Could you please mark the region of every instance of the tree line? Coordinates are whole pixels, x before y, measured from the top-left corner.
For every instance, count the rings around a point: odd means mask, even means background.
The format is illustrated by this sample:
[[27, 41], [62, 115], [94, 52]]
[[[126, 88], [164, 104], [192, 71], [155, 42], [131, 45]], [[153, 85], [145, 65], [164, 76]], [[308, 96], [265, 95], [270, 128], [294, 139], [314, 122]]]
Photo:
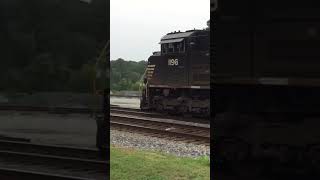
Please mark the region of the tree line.
[[136, 91], [140, 90], [140, 86], [143, 80], [142, 78], [144, 74], [146, 66], [147, 66], [147, 62], [142, 60], [138, 62], [134, 61], [126, 61], [123, 59], [119, 58], [119, 59], [112, 61], [111, 60], [110, 66], [111, 70], [110, 77], [110, 87], [111, 91], [131, 90]]

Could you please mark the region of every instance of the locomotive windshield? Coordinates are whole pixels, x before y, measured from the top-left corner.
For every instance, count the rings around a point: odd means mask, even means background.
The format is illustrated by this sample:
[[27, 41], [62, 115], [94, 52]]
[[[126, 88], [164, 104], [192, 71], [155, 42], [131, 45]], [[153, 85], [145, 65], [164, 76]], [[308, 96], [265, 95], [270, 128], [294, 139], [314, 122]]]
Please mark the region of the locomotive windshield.
[[161, 50], [162, 54], [173, 53], [182, 53], [186, 50], [185, 49], [184, 41], [180, 42], [176, 42], [166, 43], [161, 43]]

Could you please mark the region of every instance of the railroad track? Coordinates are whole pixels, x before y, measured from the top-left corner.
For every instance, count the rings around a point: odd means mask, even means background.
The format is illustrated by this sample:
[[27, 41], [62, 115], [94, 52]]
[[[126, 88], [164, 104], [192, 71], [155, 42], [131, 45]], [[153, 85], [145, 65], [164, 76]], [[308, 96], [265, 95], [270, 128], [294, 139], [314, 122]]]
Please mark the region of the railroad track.
[[62, 146], [57, 146], [37, 144], [21, 142], [7, 141], [0, 141], [0, 179], [28, 179], [65, 180], [73, 180], [77, 179], [81, 180], [98, 179], [105, 179], [108, 171], [108, 162], [100, 156], [99, 151], [92, 149], [79, 148]]
[[113, 113], [129, 115], [141, 116], [145, 117], [158, 118], [163, 118], [172, 119], [180, 121], [188, 122], [192, 122], [205, 124], [209, 124], [210, 121], [207, 119], [198, 118], [188, 117], [173, 115], [165, 114], [154, 112], [141, 111], [140, 109], [128, 108], [113, 106], [110, 107], [110, 112]]
[[112, 128], [118, 129], [120, 130], [131, 131], [158, 137], [165, 138], [173, 139], [174, 140], [197, 144], [210, 145], [210, 124], [205, 124], [190, 122], [185, 122], [172, 119], [160, 118], [155, 118], [124, 114], [114, 113], [110, 113], [111, 118], [110, 123]]

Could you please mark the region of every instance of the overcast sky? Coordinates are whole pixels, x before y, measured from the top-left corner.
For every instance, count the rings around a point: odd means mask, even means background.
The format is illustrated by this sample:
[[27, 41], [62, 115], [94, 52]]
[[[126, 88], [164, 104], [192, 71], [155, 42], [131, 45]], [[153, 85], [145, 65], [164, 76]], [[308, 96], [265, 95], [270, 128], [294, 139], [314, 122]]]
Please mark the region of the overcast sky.
[[196, 28], [197, 29], [202, 29], [207, 27], [206, 23], [210, 18], [210, 0], [110, 0], [110, 26], [111, 30], [110, 39], [111, 60], [122, 58], [126, 60], [135, 60], [133, 61], [147, 60], [150, 55], [155, 51], [159, 51], [160, 47], [159, 42], [161, 37], [167, 33], [174, 31], [184, 31]]

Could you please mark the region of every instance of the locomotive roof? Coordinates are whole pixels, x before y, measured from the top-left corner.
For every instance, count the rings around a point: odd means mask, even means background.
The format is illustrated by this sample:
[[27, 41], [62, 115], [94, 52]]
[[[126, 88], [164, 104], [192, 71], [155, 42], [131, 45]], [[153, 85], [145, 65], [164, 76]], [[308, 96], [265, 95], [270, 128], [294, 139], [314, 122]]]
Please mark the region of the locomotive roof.
[[195, 31], [188, 31], [186, 32], [181, 32], [169, 33], [161, 38], [161, 41], [171, 39], [183, 38], [191, 36]]
[[180, 42], [184, 40], [183, 38], [175, 38], [177, 39], [172, 39], [162, 40], [158, 43], [160, 44], [169, 43]]

